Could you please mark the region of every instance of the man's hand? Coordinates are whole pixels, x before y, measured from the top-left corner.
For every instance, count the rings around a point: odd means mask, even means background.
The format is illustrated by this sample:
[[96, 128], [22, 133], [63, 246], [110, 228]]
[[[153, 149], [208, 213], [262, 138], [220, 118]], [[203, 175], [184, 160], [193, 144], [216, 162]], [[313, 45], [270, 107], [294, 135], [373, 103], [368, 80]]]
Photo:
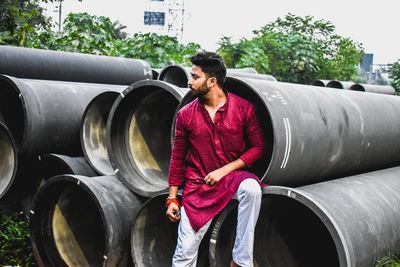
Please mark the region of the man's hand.
[[174, 222], [178, 222], [180, 219], [180, 210], [178, 206], [174, 203], [170, 203], [167, 209], [166, 214], [170, 221]]
[[221, 178], [227, 174], [223, 167], [218, 169], [211, 172], [203, 179], [208, 185], [212, 186], [218, 182]]
[[212, 186], [218, 182], [222, 177], [230, 173], [231, 172], [241, 169], [245, 167], [245, 163], [239, 158], [227, 164], [222, 167], [211, 172], [203, 179], [208, 185]]

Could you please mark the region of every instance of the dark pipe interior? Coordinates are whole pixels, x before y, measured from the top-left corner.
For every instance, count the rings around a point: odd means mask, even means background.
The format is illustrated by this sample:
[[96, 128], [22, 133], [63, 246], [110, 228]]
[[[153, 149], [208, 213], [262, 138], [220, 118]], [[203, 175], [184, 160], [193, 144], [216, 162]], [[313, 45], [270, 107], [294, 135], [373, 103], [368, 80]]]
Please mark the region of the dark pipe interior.
[[338, 81], [330, 81], [327, 85], [327, 87], [341, 89], [343, 89], [343, 85]]
[[179, 102], [170, 92], [155, 86], [144, 86], [135, 89], [134, 92], [128, 93], [125, 97], [118, 105], [118, 107], [113, 116], [110, 136], [115, 160], [118, 164], [119, 170], [124, 178], [129, 179], [129, 184], [134, 184], [135, 188], [147, 192], [165, 190], [168, 186], [168, 174], [171, 151], [170, 134], [172, 122], [174, 114]]
[[0, 197], [8, 189], [11, 184], [15, 174], [16, 168], [16, 153], [12, 138], [10, 134], [7, 130], [4, 125], [0, 124], [0, 151], [1, 155], [0, 156]]
[[361, 85], [359, 84], [355, 84], [351, 86], [350, 89], [353, 90], [357, 91], [361, 91], [365, 92], [365, 88]]
[[17, 144], [21, 144], [24, 132], [24, 121], [25, 123], [23, 107], [18, 92], [13, 88], [12, 83], [4, 79], [0, 78], [0, 112], [2, 115], [5, 123], [9, 129], [11, 133]]
[[31, 233], [35, 233], [36, 245], [42, 260], [46, 265], [53, 266], [102, 266], [104, 260], [105, 250], [105, 237], [103, 221], [95, 203], [88, 193], [80, 187], [74, 184], [63, 182], [57, 182], [48, 187], [46, 191], [41, 193], [36, 203], [35, 220], [32, 224], [32, 229]]
[[40, 173], [41, 177], [40, 177], [43, 181], [44, 182], [53, 177], [62, 174], [74, 174], [70, 166], [67, 164], [61, 159], [55, 156], [47, 155], [43, 156], [41, 156], [40, 165]]
[[185, 88], [188, 87], [188, 77], [186, 72], [182, 67], [174, 66], [170, 66], [162, 71], [158, 79], [166, 82], [170, 83], [179, 87]]
[[[266, 267], [285, 266], [307, 267], [332, 266], [339, 266], [339, 257], [333, 240], [328, 230], [318, 216], [307, 207], [300, 203], [290, 198], [281, 196], [268, 196], [263, 198], [261, 209], [255, 232], [254, 253], [254, 266]], [[236, 228], [237, 209], [235, 205], [231, 210], [221, 226], [216, 245], [216, 266], [229, 266], [229, 262], [231, 258], [231, 253], [234, 243]]]
[[[173, 256], [177, 242], [178, 223], [171, 223], [165, 214], [165, 210], [161, 208], [165, 203], [166, 195], [162, 195], [153, 198], [145, 204], [139, 213], [133, 225], [131, 236], [131, 253], [136, 266], [140, 267], [155, 266], [164, 266], [166, 267], [171, 266]], [[210, 234], [211, 231], [209, 231], [204, 237], [200, 245], [197, 263], [198, 267], [209, 266], [208, 259], [208, 246]]]
[[109, 93], [102, 94], [95, 98], [88, 106], [83, 119], [81, 138], [83, 149], [88, 160], [95, 169], [104, 174], [113, 174], [113, 169], [110, 163], [107, 150], [106, 139], [106, 126], [109, 113], [114, 102], [118, 95], [116, 92], [107, 92]]
[[316, 80], [312, 82], [312, 85], [316, 86], [325, 87], [325, 85], [322, 81], [318, 80]]

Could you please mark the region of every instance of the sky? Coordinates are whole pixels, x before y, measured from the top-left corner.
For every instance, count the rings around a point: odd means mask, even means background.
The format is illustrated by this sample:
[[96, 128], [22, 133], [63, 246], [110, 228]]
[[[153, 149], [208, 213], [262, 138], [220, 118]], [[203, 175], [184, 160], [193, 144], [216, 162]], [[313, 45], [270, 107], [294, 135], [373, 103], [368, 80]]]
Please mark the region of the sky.
[[[377, 1], [367, 0], [280, 0], [276, 1], [260, 0], [196, 0], [185, 0], [185, 12], [183, 42], [194, 42], [200, 44], [206, 50], [215, 51], [218, 47], [217, 42], [224, 36], [231, 36], [235, 40], [254, 37], [252, 31], [258, 29], [279, 17], [283, 18], [288, 12], [300, 16], [312, 16], [317, 20], [330, 21], [336, 28], [335, 33], [350, 38], [354, 41], [362, 44], [366, 53], [373, 53], [373, 64], [384, 64], [393, 63], [400, 58], [400, 0], [381, 0]], [[86, 12], [92, 15], [109, 17], [113, 21], [117, 20], [128, 28], [124, 30], [131, 34], [138, 31], [138, 24], [143, 23], [143, 5], [141, 0], [115, 0], [111, 1], [99, 0], [63, 0], [62, 5], [63, 17], [70, 12]], [[54, 12], [54, 5], [47, 4], [47, 14], [53, 16], [58, 22], [58, 13]]]

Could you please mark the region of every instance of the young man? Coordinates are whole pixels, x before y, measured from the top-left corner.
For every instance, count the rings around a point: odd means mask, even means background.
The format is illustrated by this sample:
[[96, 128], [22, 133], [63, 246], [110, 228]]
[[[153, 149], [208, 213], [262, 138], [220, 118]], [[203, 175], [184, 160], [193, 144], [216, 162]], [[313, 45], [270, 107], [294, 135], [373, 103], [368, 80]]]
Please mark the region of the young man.
[[[176, 118], [175, 136], [169, 171], [169, 196], [166, 204], [167, 210], [166, 214], [171, 221], [176, 222], [180, 221], [178, 231], [178, 241], [172, 263], [172, 267], [185, 266], [196, 266], [198, 247], [211, 222], [212, 218], [220, 212], [234, 196], [239, 200], [238, 213], [238, 220], [235, 243], [232, 253], [231, 266], [253, 266], [253, 254], [254, 230], [258, 217], [261, 201], [261, 191], [259, 178], [251, 173], [240, 169], [250, 166], [265, 153], [265, 142], [263, 132], [256, 115], [254, 105], [246, 100], [226, 91], [223, 87], [226, 74], [225, 64], [221, 56], [211, 52], [200, 52], [191, 57], [192, 67], [190, 80], [187, 84], [197, 98], [179, 111]], [[178, 189], [185, 182], [182, 198], [182, 208], [176, 197]]]

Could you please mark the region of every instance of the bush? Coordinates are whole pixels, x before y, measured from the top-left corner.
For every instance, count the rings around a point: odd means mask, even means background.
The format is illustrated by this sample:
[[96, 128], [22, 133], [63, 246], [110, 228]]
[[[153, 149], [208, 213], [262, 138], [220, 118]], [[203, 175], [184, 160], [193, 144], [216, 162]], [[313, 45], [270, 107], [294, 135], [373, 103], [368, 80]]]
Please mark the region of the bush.
[[0, 266], [36, 266], [35, 261], [34, 263], [31, 247], [29, 229], [29, 218], [21, 212], [17, 212], [13, 210], [6, 209], [6, 210], [1, 211], [0, 224]]

